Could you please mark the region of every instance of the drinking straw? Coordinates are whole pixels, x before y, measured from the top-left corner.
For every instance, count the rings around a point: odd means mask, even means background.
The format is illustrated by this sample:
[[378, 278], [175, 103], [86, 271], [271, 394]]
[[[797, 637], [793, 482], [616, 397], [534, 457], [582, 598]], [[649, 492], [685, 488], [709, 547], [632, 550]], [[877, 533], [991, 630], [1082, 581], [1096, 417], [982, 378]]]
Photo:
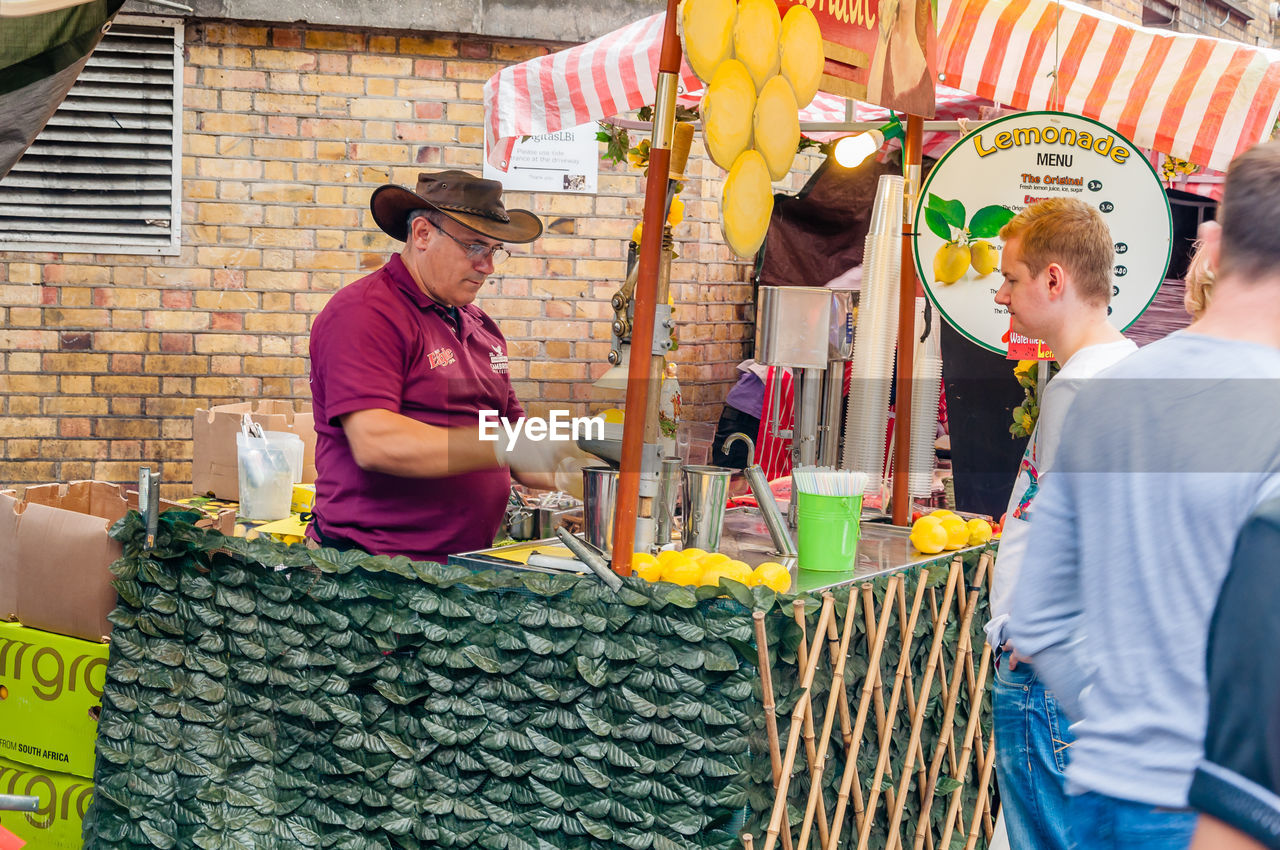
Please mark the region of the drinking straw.
[[828, 466], [802, 466], [793, 469], [793, 484], [797, 492], [814, 495], [844, 497], [862, 496], [869, 482], [868, 473], [841, 470]]

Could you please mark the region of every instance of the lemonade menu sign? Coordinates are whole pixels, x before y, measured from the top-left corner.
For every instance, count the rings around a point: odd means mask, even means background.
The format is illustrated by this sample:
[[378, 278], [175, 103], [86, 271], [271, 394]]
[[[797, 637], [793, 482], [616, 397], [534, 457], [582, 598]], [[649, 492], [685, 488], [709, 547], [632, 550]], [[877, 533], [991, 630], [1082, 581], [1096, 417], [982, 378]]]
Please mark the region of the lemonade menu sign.
[[1094, 206], [1105, 216], [1113, 237], [1115, 254], [1110, 319], [1120, 330], [1130, 326], [1149, 305], [1164, 278], [1171, 251], [1172, 223], [1167, 197], [1153, 167], [1134, 145], [1113, 129], [1079, 116], [1054, 112], [1028, 112], [996, 120], [965, 136], [935, 165], [924, 184], [915, 218], [914, 254], [918, 272], [930, 297], [948, 322], [969, 339], [996, 353], [1008, 353], [1010, 328], [1008, 312], [993, 301], [1001, 282], [999, 229], [1019, 211], [1042, 199], [1074, 196]]

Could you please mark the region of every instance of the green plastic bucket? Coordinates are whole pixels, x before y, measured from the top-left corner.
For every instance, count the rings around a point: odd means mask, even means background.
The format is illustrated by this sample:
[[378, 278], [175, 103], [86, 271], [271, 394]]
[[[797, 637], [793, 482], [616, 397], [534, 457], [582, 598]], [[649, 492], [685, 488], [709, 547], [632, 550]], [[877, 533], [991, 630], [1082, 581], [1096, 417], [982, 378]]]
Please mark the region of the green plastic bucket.
[[798, 547], [799, 567], [805, 570], [829, 572], [850, 572], [854, 569], [860, 532], [862, 496], [830, 496], [802, 493], [798, 494]]

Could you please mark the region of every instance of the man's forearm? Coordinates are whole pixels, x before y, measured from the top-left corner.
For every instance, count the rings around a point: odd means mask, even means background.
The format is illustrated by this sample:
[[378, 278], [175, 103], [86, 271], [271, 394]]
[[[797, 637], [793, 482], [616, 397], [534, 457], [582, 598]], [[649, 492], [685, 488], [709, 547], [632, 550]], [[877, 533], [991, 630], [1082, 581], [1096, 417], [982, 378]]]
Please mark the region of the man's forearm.
[[477, 429], [432, 426], [388, 410], [372, 409], [353, 412], [342, 417], [342, 425], [357, 464], [364, 470], [402, 477], [439, 478], [492, 467], [497, 465], [492, 442], [480, 441]]

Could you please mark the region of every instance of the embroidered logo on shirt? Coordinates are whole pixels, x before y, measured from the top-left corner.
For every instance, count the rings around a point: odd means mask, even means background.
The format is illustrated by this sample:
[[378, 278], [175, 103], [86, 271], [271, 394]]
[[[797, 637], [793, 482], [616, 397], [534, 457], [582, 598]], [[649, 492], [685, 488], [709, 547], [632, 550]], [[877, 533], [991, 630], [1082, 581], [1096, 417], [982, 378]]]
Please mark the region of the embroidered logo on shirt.
[[507, 374], [509, 369], [509, 361], [508, 357], [502, 350], [500, 346], [493, 345], [490, 357], [491, 368], [496, 373]]
[[433, 370], [438, 367], [450, 365], [456, 362], [456, 358], [454, 353], [451, 348], [443, 347], [430, 352], [428, 356], [429, 367]]

